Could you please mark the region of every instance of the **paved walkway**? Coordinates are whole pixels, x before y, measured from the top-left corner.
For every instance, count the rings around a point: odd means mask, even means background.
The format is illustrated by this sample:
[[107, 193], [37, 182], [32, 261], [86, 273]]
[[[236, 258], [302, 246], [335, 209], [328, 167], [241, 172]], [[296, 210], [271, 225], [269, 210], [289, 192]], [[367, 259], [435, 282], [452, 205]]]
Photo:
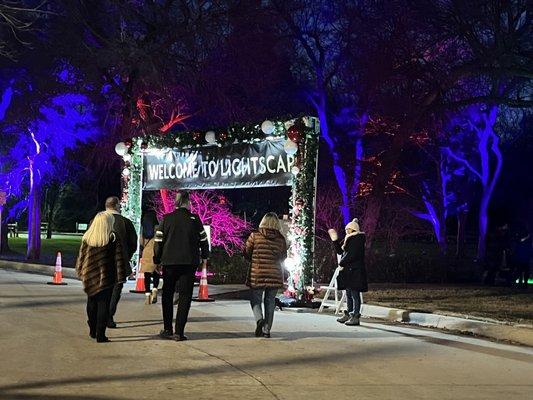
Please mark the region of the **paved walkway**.
[[285, 399], [289, 400], [308, 399], [533, 399], [533, 349], [494, 343], [482, 340], [368, 320], [359, 327], [348, 328], [337, 323], [332, 316], [302, 313], [276, 312], [272, 340], [252, 336], [254, 325], [248, 303], [242, 301], [222, 301], [193, 304], [187, 334], [191, 340], [179, 343], [157, 339], [156, 334], [161, 327], [160, 305], [144, 306], [142, 295], [124, 293], [117, 317], [119, 329], [108, 331], [112, 343], [98, 344], [89, 339], [86, 326], [85, 297], [79, 282], [69, 280], [69, 286], [55, 287], [44, 284], [49, 277], [0, 270], [0, 372], [0, 399], [46, 399], [69, 400], [94, 399]]

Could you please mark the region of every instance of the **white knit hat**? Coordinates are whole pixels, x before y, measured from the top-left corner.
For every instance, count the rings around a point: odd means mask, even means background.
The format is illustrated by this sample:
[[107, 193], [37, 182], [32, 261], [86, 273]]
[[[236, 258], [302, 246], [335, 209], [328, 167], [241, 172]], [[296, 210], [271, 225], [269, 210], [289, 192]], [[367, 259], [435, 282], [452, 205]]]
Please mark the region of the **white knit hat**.
[[349, 230], [348, 229], [355, 231], [353, 232], [360, 232], [360, 228], [359, 225], [358, 220], [359, 219], [355, 218], [353, 220], [346, 225], [345, 230]]

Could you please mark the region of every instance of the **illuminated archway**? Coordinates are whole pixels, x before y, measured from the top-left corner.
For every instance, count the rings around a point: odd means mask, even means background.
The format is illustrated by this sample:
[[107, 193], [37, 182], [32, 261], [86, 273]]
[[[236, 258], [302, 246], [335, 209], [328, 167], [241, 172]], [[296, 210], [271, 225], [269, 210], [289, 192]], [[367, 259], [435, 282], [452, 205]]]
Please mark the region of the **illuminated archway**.
[[[205, 132], [168, 132], [164, 135], [153, 135], [135, 138], [119, 153], [123, 154], [122, 191], [122, 213], [132, 220], [139, 233], [141, 224], [142, 196], [144, 190], [173, 189], [238, 189], [253, 187], [291, 186], [289, 236], [289, 257], [285, 264], [289, 272], [289, 290], [301, 292], [304, 287], [312, 282], [314, 257], [315, 228], [316, 177], [319, 135], [320, 131], [318, 120], [313, 117], [302, 117], [285, 121], [266, 121], [261, 124], [233, 127]], [[134, 264], [139, 257], [135, 255]]]

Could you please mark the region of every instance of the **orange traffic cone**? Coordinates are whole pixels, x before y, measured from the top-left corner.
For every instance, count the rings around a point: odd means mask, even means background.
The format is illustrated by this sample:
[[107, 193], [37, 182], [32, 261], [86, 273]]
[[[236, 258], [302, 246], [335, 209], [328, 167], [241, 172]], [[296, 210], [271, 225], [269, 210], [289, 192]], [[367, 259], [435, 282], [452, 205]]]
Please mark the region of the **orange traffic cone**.
[[55, 269], [53, 280], [51, 282], [47, 282], [47, 284], [54, 285], [67, 285], [67, 283], [62, 281], [62, 262], [61, 253], [59, 250], [57, 253]]
[[198, 297], [193, 299], [194, 301], [203, 302], [211, 302], [216, 301], [212, 298], [209, 298], [208, 292], [207, 273], [207, 268], [205, 264], [202, 268], [202, 273], [201, 275], [199, 288]]
[[131, 293], [145, 293], [145, 284], [144, 275], [145, 274], [140, 271], [140, 262], [137, 267], [136, 278], [136, 285], [134, 290], [130, 290]]

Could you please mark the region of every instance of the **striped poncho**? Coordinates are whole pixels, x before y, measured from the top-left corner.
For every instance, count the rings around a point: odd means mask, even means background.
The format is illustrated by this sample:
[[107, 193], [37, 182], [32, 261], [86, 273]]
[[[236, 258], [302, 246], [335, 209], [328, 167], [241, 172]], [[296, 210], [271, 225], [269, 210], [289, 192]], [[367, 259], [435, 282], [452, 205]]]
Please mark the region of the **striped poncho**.
[[82, 241], [76, 264], [76, 271], [88, 296], [93, 296], [105, 289], [112, 287], [119, 282], [124, 282], [131, 271], [129, 264], [124, 258], [120, 241], [115, 239], [115, 235], [113, 233], [108, 244], [101, 247], [93, 247]]

